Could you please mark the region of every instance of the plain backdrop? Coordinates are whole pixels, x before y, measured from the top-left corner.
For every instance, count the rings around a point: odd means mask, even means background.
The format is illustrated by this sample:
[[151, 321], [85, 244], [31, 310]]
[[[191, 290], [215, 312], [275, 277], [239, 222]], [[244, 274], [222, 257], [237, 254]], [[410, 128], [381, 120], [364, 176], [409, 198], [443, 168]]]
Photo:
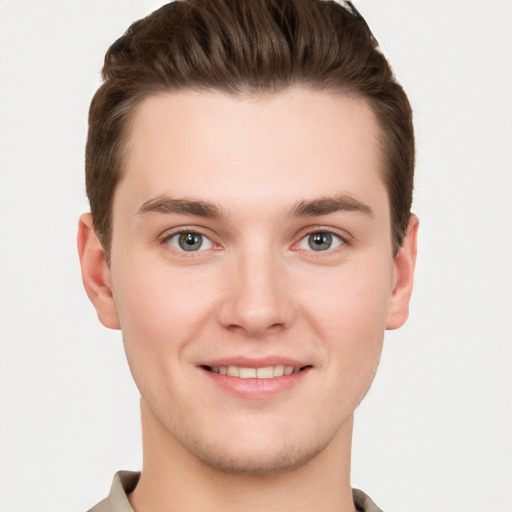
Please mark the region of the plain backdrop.
[[[404, 1], [360, 0], [356, 4], [369, 23], [413, 103], [418, 144], [417, 179], [414, 209], [421, 221], [416, 284], [409, 323], [399, 331], [387, 333], [381, 366], [372, 389], [356, 414], [353, 460], [353, 485], [365, 489], [386, 512], [511, 512], [512, 504], [512, 1], [455, 0]], [[0, 512], [82, 512], [107, 495], [113, 474], [118, 469], [141, 469], [141, 454], [138, 394], [129, 374], [119, 333], [102, 328], [82, 288], [75, 242], [77, 217], [88, 208], [84, 190], [83, 159], [88, 104], [98, 84], [104, 52], [132, 21], [162, 5], [155, 0], [0, 0]]]

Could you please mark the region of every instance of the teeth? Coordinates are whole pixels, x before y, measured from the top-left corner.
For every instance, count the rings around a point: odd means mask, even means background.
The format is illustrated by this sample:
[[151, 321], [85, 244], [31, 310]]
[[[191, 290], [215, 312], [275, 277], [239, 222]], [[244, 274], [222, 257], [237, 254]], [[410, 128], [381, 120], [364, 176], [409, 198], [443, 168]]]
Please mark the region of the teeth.
[[273, 373], [274, 377], [280, 377], [280, 376], [284, 375], [284, 365], [278, 365], [273, 367]]
[[258, 368], [256, 371], [256, 377], [259, 379], [267, 379], [272, 378], [274, 377], [273, 368], [274, 367], [266, 367], [262, 368]]
[[299, 366], [296, 368], [292, 366], [278, 365], [259, 368], [238, 367], [234, 365], [228, 366], [214, 366], [210, 367], [210, 370], [215, 373], [246, 379], [256, 378], [261, 379], [272, 379], [270, 378], [285, 376], [298, 373], [300, 370]]
[[257, 374], [257, 370], [254, 368], [245, 368], [241, 367], [240, 370], [239, 374], [240, 378], [245, 379], [252, 378], [256, 378]]
[[227, 375], [235, 377], [240, 377], [240, 368], [236, 366], [230, 365], [232, 366], [228, 366], [227, 371]]

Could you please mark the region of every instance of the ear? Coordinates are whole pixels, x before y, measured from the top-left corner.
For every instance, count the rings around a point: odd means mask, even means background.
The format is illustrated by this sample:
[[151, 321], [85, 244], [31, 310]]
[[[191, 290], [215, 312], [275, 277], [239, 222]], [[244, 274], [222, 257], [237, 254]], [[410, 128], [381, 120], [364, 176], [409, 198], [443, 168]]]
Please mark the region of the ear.
[[415, 214], [411, 214], [406, 233], [401, 246], [395, 258], [394, 265], [394, 272], [395, 276], [393, 292], [391, 297], [386, 324], [386, 329], [391, 330], [396, 329], [402, 326], [408, 318], [410, 297], [412, 293], [414, 277], [414, 273], [417, 251], [417, 234], [419, 221]]
[[110, 271], [107, 264], [105, 252], [95, 232], [92, 217], [90, 213], [86, 213], [81, 216], [79, 220], [77, 242], [81, 268], [83, 284], [87, 294], [96, 309], [99, 320], [105, 326], [112, 329], [120, 329], [120, 325], [114, 300], [112, 290], [112, 284]]

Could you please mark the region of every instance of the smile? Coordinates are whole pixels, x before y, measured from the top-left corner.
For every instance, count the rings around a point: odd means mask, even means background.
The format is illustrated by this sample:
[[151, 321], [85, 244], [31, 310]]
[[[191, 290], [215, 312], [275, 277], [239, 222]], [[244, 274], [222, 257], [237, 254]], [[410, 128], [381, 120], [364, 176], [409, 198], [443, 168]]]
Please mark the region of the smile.
[[286, 376], [298, 373], [304, 368], [285, 365], [279, 365], [262, 367], [258, 368], [244, 367], [233, 365], [227, 366], [216, 366], [206, 367], [210, 371], [222, 375], [226, 375], [243, 379], [272, 379], [278, 377]]

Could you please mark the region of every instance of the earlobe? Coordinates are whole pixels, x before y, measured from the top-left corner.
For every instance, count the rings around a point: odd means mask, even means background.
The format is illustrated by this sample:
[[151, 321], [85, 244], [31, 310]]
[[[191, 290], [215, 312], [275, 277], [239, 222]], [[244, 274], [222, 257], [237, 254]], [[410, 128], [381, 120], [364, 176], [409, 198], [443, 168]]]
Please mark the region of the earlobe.
[[419, 221], [415, 214], [411, 214], [408, 225], [407, 230], [400, 249], [397, 254], [394, 261], [395, 283], [388, 310], [388, 314], [386, 324], [386, 329], [391, 330], [396, 329], [402, 326], [408, 318], [409, 308], [409, 304], [412, 292], [414, 279], [414, 273], [417, 251], [417, 234]]
[[102, 324], [107, 327], [113, 329], [120, 329], [119, 321], [112, 291], [112, 287], [110, 271], [107, 264], [105, 252], [94, 230], [91, 213], [86, 213], [81, 216], [79, 220], [77, 242], [81, 268], [83, 284], [87, 294], [96, 309], [98, 317]]

